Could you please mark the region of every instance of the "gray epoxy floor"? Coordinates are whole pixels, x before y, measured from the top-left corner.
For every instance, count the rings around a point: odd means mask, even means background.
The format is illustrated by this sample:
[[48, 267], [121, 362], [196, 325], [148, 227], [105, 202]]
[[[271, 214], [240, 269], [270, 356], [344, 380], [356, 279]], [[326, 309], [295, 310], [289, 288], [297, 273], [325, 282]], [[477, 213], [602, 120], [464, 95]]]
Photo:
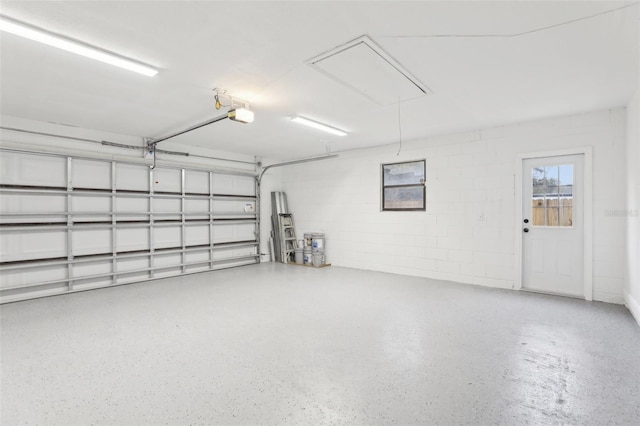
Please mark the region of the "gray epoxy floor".
[[640, 329], [624, 307], [528, 293], [480, 288], [439, 281], [333, 267], [315, 269], [277, 264], [260, 265], [11, 304], [1, 306], [1, 424], [113, 424], [445, 424], [640, 424]]

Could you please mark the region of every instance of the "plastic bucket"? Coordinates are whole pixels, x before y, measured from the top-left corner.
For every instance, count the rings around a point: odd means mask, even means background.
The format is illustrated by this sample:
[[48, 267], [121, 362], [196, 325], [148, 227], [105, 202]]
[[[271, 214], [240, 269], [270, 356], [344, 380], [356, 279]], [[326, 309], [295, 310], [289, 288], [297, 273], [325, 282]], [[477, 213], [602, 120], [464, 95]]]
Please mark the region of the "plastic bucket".
[[325, 234], [323, 233], [316, 233], [312, 234], [312, 250], [315, 251], [324, 251], [325, 249]]
[[299, 264], [303, 264], [304, 261], [303, 248], [295, 248], [294, 253], [295, 253], [294, 256], [295, 263]]
[[324, 265], [325, 263], [325, 252], [323, 251], [313, 251], [312, 257], [313, 259], [313, 266], [316, 267], [320, 267]]
[[303, 251], [303, 264], [307, 265], [311, 265], [313, 261], [312, 256], [312, 252], [311, 248], [307, 248], [305, 247]]

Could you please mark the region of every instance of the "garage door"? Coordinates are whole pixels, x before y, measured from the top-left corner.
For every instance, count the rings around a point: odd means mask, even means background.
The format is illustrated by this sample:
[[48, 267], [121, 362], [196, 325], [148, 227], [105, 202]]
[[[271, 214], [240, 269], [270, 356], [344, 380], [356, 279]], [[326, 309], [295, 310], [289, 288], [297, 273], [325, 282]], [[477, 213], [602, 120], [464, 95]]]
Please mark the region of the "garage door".
[[166, 167], [158, 167], [152, 170], [147, 165], [57, 155], [3, 150], [0, 157], [0, 303], [178, 275], [258, 263], [258, 254], [255, 175], [249, 173], [236, 173]]

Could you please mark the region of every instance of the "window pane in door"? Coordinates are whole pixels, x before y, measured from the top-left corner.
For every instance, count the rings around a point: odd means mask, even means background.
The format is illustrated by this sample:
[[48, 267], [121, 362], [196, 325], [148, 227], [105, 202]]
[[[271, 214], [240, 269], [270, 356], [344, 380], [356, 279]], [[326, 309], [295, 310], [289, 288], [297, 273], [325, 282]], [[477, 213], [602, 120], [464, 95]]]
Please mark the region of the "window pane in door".
[[546, 212], [546, 226], [558, 226], [558, 218], [559, 214], [558, 209], [557, 207], [547, 207]]
[[573, 193], [573, 165], [560, 165], [559, 168], [559, 180], [560, 196], [571, 197]]
[[545, 208], [541, 206], [543, 201], [538, 201], [534, 200], [534, 206], [532, 210], [532, 222], [533, 226], [545, 226]]
[[545, 183], [546, 189], [545, 193], [551, 195], [558, 195], [558, 166], [544, 166], [545, 174]]
[[569, 226], [569, 227], [573, 225], [573, 214], [572, 199], [562, 199], [561, 202], [560, 213], [559, 226]]
[[545, 190], [544, 172], [544, 168], [532, 168], [532, 187], [533, 191], [532, 192], [534, 196], [540, 195], [544, 194]]
[[574, 178], [573, 173], [574, 169], [572, 164], [567, 165], [558, 165], [539, 167], [531, 169], [532, 177], [532, 225], [537, 226], [568, 227], [573, 226], [573, 184]]

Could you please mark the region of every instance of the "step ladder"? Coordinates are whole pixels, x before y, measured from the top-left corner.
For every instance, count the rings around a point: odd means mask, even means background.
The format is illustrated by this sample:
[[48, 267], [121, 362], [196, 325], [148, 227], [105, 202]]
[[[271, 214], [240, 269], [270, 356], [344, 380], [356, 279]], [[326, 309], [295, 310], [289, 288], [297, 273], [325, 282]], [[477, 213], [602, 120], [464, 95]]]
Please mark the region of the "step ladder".
[[280, 244], [280, 256], [282, 263], [295, 263], [295, 249], [297, 246], [297, 240], [295, 230], [295, 226], [292, 213], [280, 213], [278, 216], [278, 224]]

